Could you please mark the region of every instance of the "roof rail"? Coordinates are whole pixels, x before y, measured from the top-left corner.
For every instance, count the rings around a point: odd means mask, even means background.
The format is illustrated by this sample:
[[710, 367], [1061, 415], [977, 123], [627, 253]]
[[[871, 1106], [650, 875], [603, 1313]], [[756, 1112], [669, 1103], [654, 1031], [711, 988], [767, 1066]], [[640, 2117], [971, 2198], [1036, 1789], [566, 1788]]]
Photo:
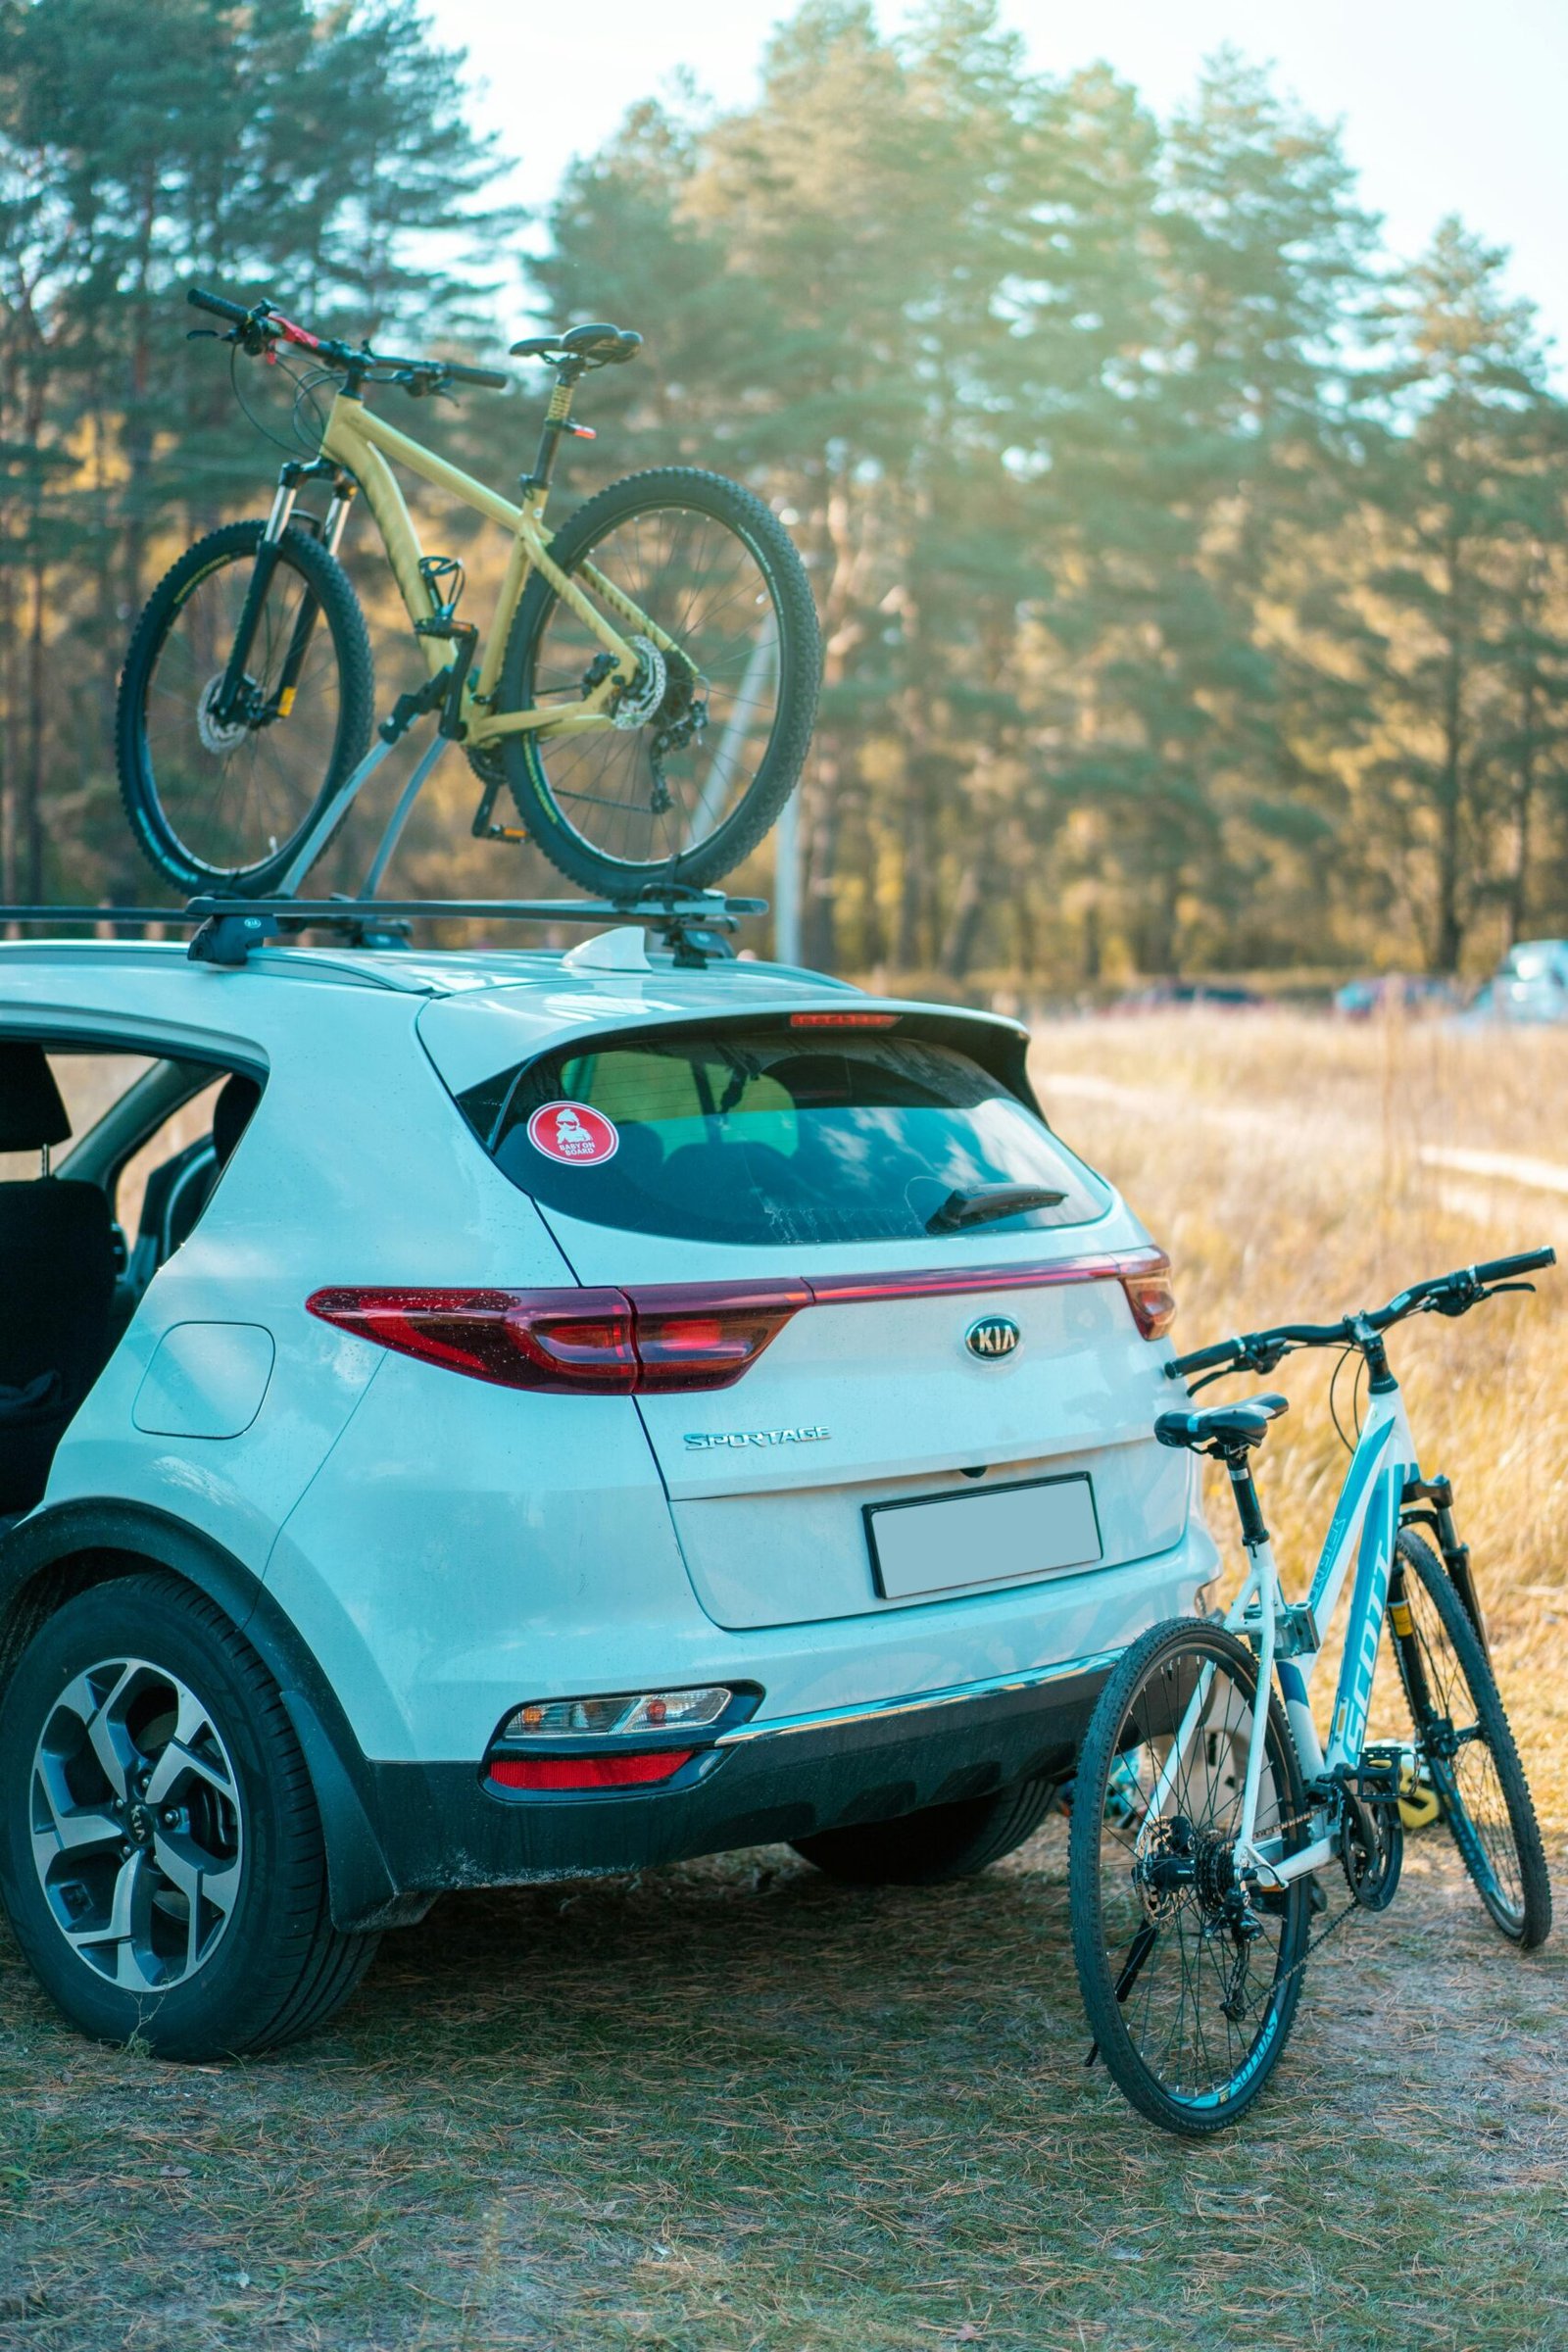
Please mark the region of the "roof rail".
[[657, 930], [670, 948], [677, 966], [700, 969], [712, 959], [733, 957], [729, 937], [741, 919], [766, 912], [767, 901], [677, 886], [623, 900], [305, 900], [287, 895], [248, 898], [199, 896], [180, 907], [0, 906], [0, 924], [28, 928], [110, 924], [130, 930], [155, 926], [192, 927], [189, 959], [229, 967], [242, 966], [253, 950], [306, 930], [326, 929], [346, 934], [349, 944], [364, 948], [407, 947], [409, 923], [420, 918], [496, 922], [642, 924]]

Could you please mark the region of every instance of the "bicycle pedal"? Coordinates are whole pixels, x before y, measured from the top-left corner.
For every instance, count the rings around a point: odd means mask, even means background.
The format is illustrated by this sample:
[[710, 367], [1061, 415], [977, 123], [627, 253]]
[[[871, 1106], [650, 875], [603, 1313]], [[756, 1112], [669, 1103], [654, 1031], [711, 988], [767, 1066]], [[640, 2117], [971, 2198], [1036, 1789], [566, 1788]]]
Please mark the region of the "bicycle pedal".
[[1350, 1784], [1365, 1804], [1393, 1805], [1399, 1799], [1406, 1759], [1402, 1749], [1392, 1746], [1370, 1746], [1364, 1749]]

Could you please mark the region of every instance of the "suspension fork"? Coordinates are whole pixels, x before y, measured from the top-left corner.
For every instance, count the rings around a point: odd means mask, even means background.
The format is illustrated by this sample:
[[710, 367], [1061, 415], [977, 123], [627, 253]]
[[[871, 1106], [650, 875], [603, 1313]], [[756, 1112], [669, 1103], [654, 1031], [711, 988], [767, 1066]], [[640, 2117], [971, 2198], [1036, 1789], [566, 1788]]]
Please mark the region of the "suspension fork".
[[[1401, 1492], [1401, 1525], [1424, 1524], [1435, 1535], [1444, 1563], [1484, 1651], [1490, 1661], [1490, 1642], [1472, 1566], [1469, 1546], [1459, 1541], [1453, 1514], [1451, 1485], [1446, 1477], [1440, 1474], [1429, 1482], [1417, 1478], [1407, 1481]], [[1400, 1598], [1404, 1592], [1400, 1577]]]
[[[275, 496], [255, 563], [215, 713], [220, 724], [232, 724], [245, 687], [249, 661], [285, 534], [291, 522], [301, 483], [308, 479], [330, 478], [334, 492], [318, 535], [327, 552], [336, 556], [357, 483], [329, 462], [318, 460], [307, 465], [291, 461], [280, 469]], [[319, 611], [318, 600], [308, 589], [301, 601], [272, 705], [261, 714], [261, 723], [289, 715]]]

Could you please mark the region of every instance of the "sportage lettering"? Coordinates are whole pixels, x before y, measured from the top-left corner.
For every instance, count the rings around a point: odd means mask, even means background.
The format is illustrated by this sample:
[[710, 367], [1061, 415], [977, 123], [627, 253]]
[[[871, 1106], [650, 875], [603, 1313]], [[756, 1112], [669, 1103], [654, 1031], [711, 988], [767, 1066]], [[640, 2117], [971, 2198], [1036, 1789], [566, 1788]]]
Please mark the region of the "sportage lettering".
[[825, 1441], [831, 1435], [823, 1425], [769, 1430], [721, 1433], [686, 1433], [683, 1439], [684, 1446], [693, 1449], [777, 1446]]

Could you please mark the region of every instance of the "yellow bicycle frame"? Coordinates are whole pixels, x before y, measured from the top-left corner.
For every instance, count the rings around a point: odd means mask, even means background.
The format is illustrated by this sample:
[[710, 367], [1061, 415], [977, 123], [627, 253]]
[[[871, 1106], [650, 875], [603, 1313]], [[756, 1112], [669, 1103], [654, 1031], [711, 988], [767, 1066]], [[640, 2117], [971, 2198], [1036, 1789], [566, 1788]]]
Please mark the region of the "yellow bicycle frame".
[[[639, 657], [598, 608], [601, 604], [665, 654], [677, 651], [672, 640], [591, 564], [582, 564], [574, 577], [565, 574], [548, 553], [551, 535], [543, 523], [548, 488], [529, 484], [526, 505], [514, 505], [386, 422], [358, 397], [340, 390], [331, 404], [320, 454], [349, 473], [364, 492], [411, 620], [425, 620], [433, 611], [431, 593], [420, 571], [422, 547], [391, 464], [399, 464], [513, 534], [513, 543], [483, 654], [465, 688], [463, 717], [471, 748], [524, 730], [553, 735], [609, 728], [613, 697], [636, 676]], [[510, 629], [530, 572], [537, 569], [614, 659], [614, 666], [575, 707], [496, 713], [491, 707]], [[421, 634], [419, 641], [432, 676], [449, 665], [447, 642]]]

